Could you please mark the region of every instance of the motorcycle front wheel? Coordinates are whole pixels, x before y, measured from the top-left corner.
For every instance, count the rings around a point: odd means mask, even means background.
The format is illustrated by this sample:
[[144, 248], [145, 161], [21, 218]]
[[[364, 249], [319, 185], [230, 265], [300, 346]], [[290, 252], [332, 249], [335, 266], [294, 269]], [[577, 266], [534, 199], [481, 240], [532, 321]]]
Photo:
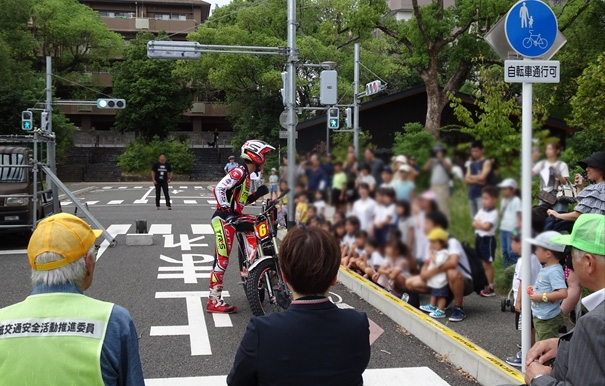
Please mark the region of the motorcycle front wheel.
[[254, 316], [260, 316], [275, 312], [281, 312], [289, 307], [291, 300], [289, 291], [285, 284], [279, 277], [276, 267], [274, 259], [268, 259], [263, 261], [249, 273], [248, 279], [245, 284], [246, 288], [246, 296], [250, 305], [251, 310]]

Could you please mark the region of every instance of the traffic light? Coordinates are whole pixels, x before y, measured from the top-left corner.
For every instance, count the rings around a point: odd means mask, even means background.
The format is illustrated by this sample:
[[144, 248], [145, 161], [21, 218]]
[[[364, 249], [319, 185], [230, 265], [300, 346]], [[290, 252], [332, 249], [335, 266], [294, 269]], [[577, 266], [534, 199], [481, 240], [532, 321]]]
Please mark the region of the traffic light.
[[353, 124], [353, 119], [352, 110], [350, 107], [345, 109], [345, 120], [346, 126], [348, 129], [352, 128]]
[[47, 132], [49, 129], [50, 116], [49, 112], [45, 111], [44, 110], [41, 114], [41, 129], [43, 132]]
[[33, 113], [30, 111], [22, 111], [22, 130], [30, 131], [33, 130]]
[[97, 107], [100, 109], [124, 109], [126, 105], [125, 100], [123, 99], [112, 99], [100, 98], [102, 99], [97, 99]]
[[334, 107], [333, 108], [329, 108], [328, 113], [328, 127], [331, 129], [335, 130], [339, 129], [340, 126], [339, 109]]

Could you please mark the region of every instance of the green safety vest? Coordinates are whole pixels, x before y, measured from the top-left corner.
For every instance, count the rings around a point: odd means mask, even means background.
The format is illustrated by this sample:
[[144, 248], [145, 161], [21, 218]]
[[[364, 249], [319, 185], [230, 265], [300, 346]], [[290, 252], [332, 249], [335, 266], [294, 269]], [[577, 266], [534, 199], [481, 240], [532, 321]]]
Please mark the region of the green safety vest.
[[104, 339], [113, 304], [96, 300], [81, 294], [61, 292], [31, 295], [22, 302], [0, 310], [0, 386], [104, 386], [101, 370], [100, 359]]

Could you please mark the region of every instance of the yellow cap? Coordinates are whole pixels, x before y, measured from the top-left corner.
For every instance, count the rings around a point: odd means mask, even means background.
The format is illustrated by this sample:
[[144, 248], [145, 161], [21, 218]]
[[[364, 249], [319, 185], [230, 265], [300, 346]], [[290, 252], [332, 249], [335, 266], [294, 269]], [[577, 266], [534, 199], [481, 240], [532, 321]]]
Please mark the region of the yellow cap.
[[[36, 228], [31, 237], [27, 250], [30, 265], [33, 269], [43, 271], [55, 269], [71, 263], [83, 257], [90, 249], [103, 231], [93, 229], [83, 220], [73, 215], [65, 213], [60, 213], [49, 217], [41, 221]], [[63, 259], [47, 263], [37, 264], [35, 262], [36, 257], [45, 252], [53, 252], [63, 256]]]
[[447, 233], [444, 230], [440, 228], [435, 228], [428, 234], [427, 238], [429, 241], [433, 241], [437, 240], [442, 241], [447, 241], [448, 237]]

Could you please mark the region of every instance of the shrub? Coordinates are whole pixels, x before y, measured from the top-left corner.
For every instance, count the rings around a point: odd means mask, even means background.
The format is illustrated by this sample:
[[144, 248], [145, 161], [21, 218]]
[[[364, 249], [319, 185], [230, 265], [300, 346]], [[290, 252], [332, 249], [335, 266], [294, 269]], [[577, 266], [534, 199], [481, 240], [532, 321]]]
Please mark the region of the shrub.
[[165, 140], [160, 140], [156, 137], [151, 142], [146, 142], [140, 139], [134, 141], [127, 145], [125, 150], [118, 159], [118, 165], [122, 168], [124, 172], [134, 174], [144, 174], [149, 173], [153, 164], [161, 153], [165, 153], [168, 161], [170, 163], [175, 174], [188, 174], [192, 171], [194, 164], [194, 156], [189, 150], [189, 143], [176, 140], [173, 137]]
[[[421, 168], [431, 156], [431, 149], [436, 139], [426, 130], [422, 124], [415, 122], [413, 123], [407, 123], [403, 128], [404, 131], [395, 133], [395, 138], [393, 148], [393, 155], [404, 155], [416, 157], [416, 164]], [[421, 173], [416, 180], [416, 184], [420, 189], [428, 188], [430, 176], [430, 173]]]

